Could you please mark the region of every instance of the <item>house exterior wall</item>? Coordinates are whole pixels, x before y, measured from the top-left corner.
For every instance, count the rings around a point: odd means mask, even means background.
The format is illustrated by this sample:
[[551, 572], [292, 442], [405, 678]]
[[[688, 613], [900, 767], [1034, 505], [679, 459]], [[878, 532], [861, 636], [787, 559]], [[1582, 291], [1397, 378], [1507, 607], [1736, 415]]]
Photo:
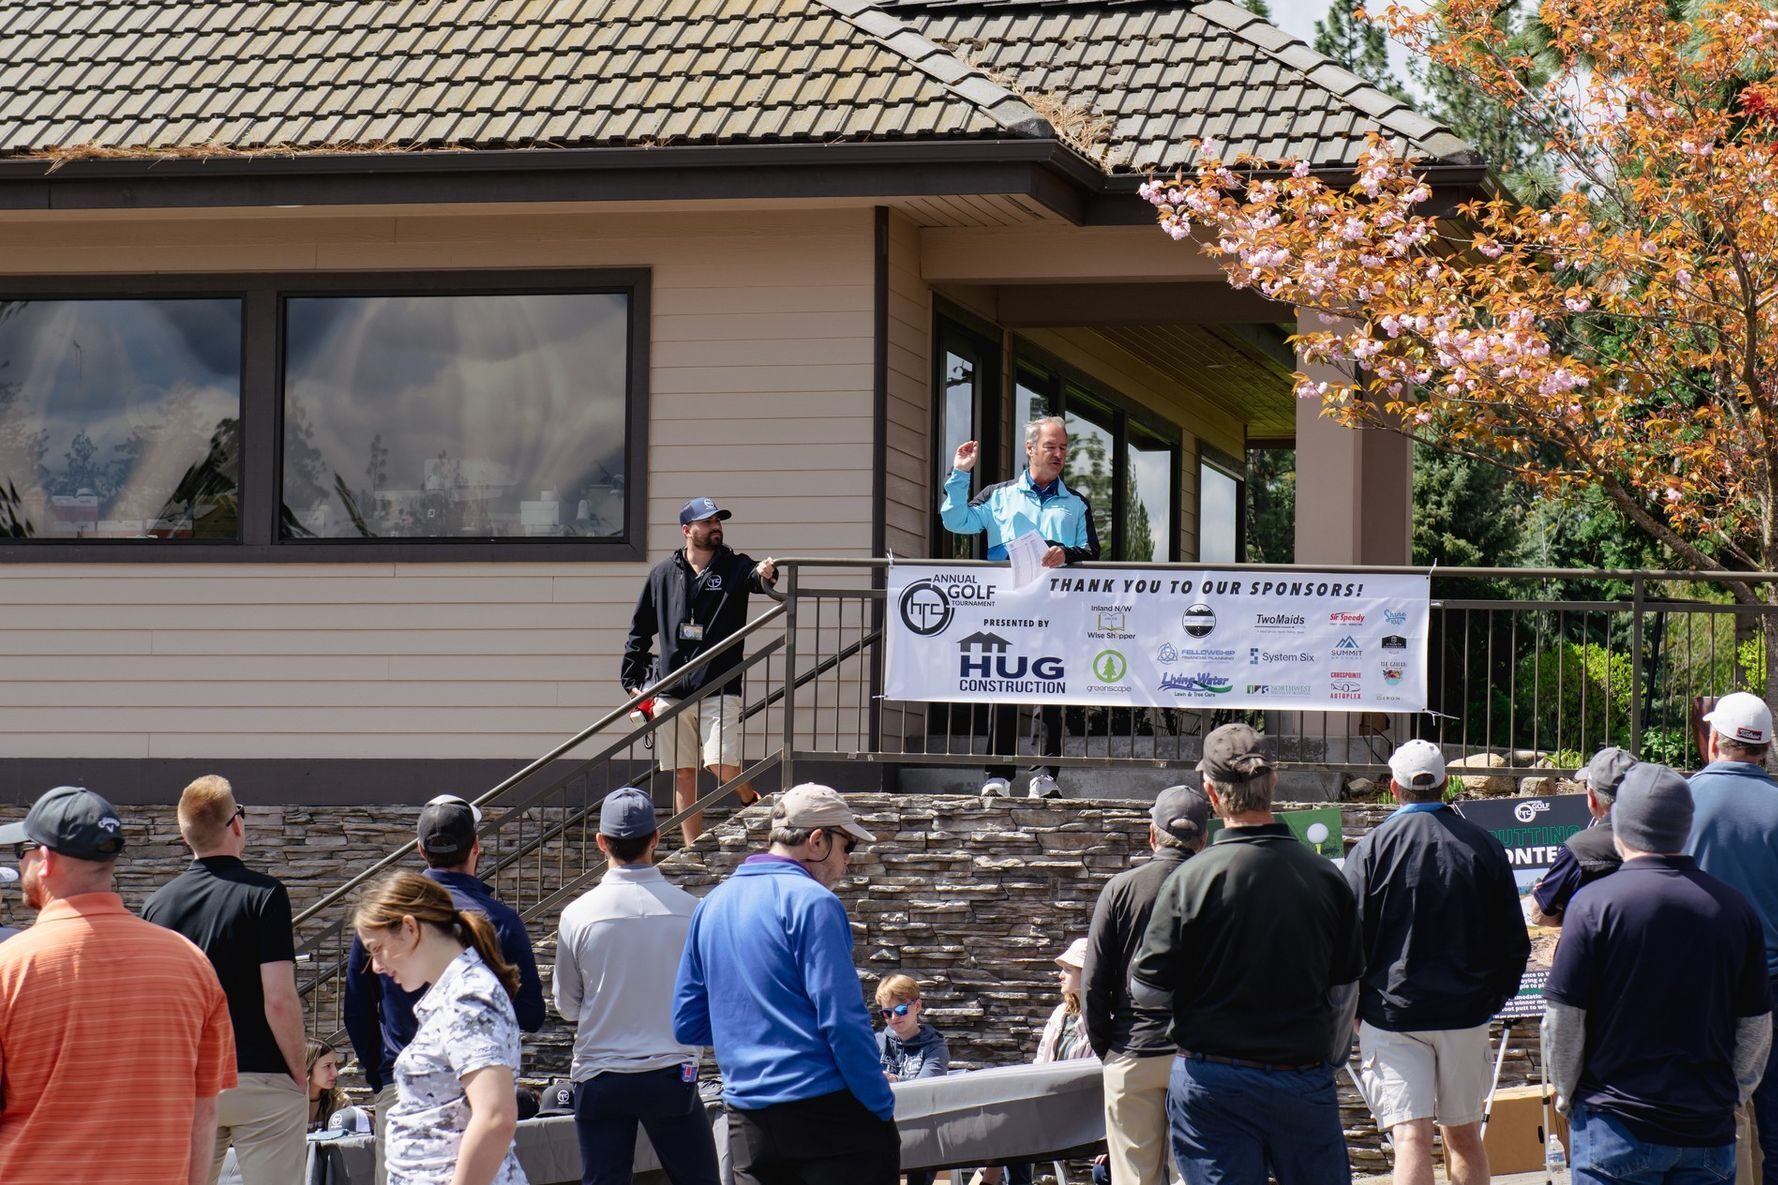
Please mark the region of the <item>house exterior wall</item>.
[[[619, 703], [618, 659], [646, 562], [189, 564], [4, 564], [0, 577], [0, 770], [112, 760], [504, 761], [534, 757]], [[652, 277], [646, 545], [655, 560], [679, 545], [678, 507], [705, 493], [734, 511], [729, 543], [754, 555], [869, 555], [872, 523], [873, 211], [854, 209], [740, 213], [718, 218], [628, 213], [544, 212], [96, 219], [10, 216], [0, 223], [0, 277], [162, 272], [648, 267]], [[897, 350], [896, 418], [917, 421], [919, 340]], [[902, 276], [903, 317], [917, 318], [922, 294]], [[0, 785], [0, 792], [34, 796], [42, 787]]]

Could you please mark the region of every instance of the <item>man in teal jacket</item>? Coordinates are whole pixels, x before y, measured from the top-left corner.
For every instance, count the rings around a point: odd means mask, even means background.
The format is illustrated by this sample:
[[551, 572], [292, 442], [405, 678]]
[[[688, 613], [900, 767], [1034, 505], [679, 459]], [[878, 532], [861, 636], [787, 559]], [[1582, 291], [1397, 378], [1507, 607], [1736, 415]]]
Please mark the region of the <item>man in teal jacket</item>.
[[[941, 522], [951, 532], [964, 535], [986, 532], [989, 560], [1005, 560], [1009, 540], [1037, 531], [1049, 545], [1042, 561], [1047, 568], [1101, 558], [1092, 507], [1080, 493], [1067, 487], [1061, 477], [1067, 454], [1068, 440], [1063, 419], [1051, 415], [1026, 424], [1024, 448], [1029, 462], [1016, 478], [987, 486], [970, 498], [970, 475], [980, 454], [977, 441], [966, 441], [957, 448], [940, 507]], [[1017, 708], [1009, 704], [994, 706], [991, 752], [1011, 754], [1016, 744]], [[1063, 722], [1059, 705], [1041, 708], [1042, 755], [1055, 758], [1061, 753]], [[988, 767], [981, 793], [987, 797], [1008, 794], [1014, 766], [1007, 764]], [[1059, 797], [1056, 766], [1048, 766], [1032, 775], [1028, 792], [1030, 797]]]
[[770, 851], [750, 857], [694, 911], [674, 990], [674, 1038], [688, 1045], [712, 1045], [723, 1077], [734, 1179], [740, 1185], [793, 1181], [808, 1185], [897, 1185], [900, 1139], [893, 1121], [894, 1098], [883, 1072], [853, 959], [850, 920], [831, 887], [843, 877], [856, 843], [874, 841], [838, 793], [825, 786], [804, 783], [782, 793], [773, 807]]

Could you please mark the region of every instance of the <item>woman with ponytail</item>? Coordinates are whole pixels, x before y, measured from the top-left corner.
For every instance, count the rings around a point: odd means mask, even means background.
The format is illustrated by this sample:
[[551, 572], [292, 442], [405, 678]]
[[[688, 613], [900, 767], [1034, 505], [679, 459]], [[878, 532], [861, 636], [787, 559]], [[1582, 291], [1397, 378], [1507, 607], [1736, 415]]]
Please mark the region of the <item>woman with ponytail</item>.
[[416, 873], [400, 871], [376, 883], [353, 916], [357, 935], [376, 969], [410, 992], [432, 985], [413, 1007], [418, 1030], [394, 1063], [398, 1100], [386, 1119], [388, 1185], [525, 1185], [525, 1178], [511, 1147], [518, 1116], [514, 1088], [520, 1055], [520, 1036], [512, 1001], [518, 989], [519, 972], [502, 958], [493, 925], [479, 912], [458, 910], [446, 888]]

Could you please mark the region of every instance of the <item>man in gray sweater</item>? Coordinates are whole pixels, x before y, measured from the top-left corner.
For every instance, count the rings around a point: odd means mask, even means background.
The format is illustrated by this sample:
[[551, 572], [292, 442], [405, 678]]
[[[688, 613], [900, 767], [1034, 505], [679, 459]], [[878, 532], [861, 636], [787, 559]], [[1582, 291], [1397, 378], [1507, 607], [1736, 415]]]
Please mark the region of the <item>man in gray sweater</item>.
[[1098, 899], [1089, 932], [1083, 977], [1084, 1008], [1090, 1044], [1103, 1065], [1104, 1103], [1108, 1163], [1113, 1180], [1123, 1185], [1167, 1185], [1168, 1136], [1166, 1106], [1168, 1082], [1176, 1047], [1170, 1034], [1172, 1015], [1169, 1009], [1140, 1009], [1130, 1000], [1129, 969], [1146, 933], [1154, 903], [1167, 879], [1204, 845], [1211, 810], [1207, 798], [1197, 788], [1181, 785], [1161, 790], [1152, 809], [1148, 837], [1152, 859], [1109, 880]]

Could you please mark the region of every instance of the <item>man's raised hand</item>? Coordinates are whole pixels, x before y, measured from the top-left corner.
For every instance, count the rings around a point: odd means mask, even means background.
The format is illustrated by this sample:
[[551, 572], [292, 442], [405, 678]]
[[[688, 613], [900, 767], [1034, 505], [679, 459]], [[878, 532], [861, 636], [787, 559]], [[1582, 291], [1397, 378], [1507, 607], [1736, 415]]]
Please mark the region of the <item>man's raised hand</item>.
[[954, 455], [953, 468], [959, 472], [970, 472], [973, 468], [979, 454], [979, 443], [973, 440], [965, 442], [958, 447]]

